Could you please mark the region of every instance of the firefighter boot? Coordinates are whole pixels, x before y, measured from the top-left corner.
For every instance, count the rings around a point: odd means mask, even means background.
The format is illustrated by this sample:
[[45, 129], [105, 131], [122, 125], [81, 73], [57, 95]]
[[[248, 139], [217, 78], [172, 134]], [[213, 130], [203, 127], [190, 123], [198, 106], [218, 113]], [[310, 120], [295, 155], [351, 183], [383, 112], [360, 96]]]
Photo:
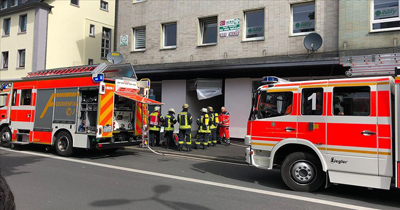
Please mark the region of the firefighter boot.
[[217, 144], [221, 144], [221, 137], [218, 137]]
[[203, 149], [204, 151], [207, 147], [207, 145], [203, 145]]
[[230, 139], [229, 138], [227, 139], [226, 140], [225, 146], [230, 146]]

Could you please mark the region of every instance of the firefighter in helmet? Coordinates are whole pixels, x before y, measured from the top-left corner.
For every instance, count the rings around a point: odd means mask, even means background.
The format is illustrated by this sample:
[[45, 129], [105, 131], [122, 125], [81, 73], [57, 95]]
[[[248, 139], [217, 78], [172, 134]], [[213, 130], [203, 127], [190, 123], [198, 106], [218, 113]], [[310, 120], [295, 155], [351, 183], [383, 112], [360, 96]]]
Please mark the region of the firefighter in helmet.
[[[149, 117], [149, 121], [150, 127], [149, 126], [150, 142], [150, 146], [154, 146], [154, 143], [156, 143], [155, 146], [160, 146], [160, 130], [162, 123], [164, 120], [161, 114], [160, 113], [160, 108], [161, 107], [157, 106], [154, 108], [154, 112], [151, 113]], [[156, 142], [153, 141], [155, 140]]]
[[188, 104], [184, 104], [182, 107], [182, 111], [179, 113], [178, 114], [177, 119], [178, 117], [179, 129], [179, 136], [178, 145], [178, 149], [180, 152], [183, 148], [184, 143], [186, 143], [186, 145], [187, 151], [192, 150], [191, 147], [191, 129], [192, 119], [192, 115], [188, 112], [189, 106]]
[[210, 128], [210, 122], [211, 122], [209, 117], [207, 108], [202, 108], [201, 110], [201, 114], [197, 120], [197, 123], [199, 127], [198, 132], [198, 138], [196, 144], [196, 148], [198, 149], [201, 143], [202, 145], [203, 143], [203, 150], [207, 148], [210, 134], [211, 133]]
[[165, 129], [166, 143], [167, 149], [172, 148], [175, 144], [173, 137], [174, 127], [177, 121], [175, 117], [175, 111], [172, 107], [171, 109], [169, 109], [168, 113], [164, 118], [165, 122], [164, 131]]
[[221, 107], [221, 112], [219, 115], [219, 123], [220, 127], [219, 134], [219, 140], [221, 141], [224, 136], [226, 140], [225, 144], [226, 142], [225, 146], [229, 146], [230, 144], [229, 126], [230, 124], [230, 115], [227, 111], [225, 107]]
[[213, 143], [211, 144], [214, 146], [216, 146], [217, 142], [217, 139], [216, 130], [219, 123], [219, 120], [218, 113], [215, 113], [213, 109], [213, 107], [209, 106], [208, 108], [209, 114], [210, 120], [211, 118], [210, 130], [211, 132], [209, 140], [209, 144]]

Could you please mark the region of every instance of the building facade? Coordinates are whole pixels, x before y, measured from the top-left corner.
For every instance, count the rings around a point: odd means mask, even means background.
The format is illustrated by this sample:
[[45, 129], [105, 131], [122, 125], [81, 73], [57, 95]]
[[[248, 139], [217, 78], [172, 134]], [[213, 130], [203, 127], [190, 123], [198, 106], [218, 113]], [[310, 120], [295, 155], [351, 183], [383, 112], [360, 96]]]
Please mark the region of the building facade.
[[18, 78], [25, 76], [28, 72], [61, 67], [75, 66], [105, 62], [107, 53], [113, 50], [113, 38], [115, 18], [115, 2], [107, 0], [91, 1], [76, 0], [60, 1], [38, 0], [1, 0], [0, 20], [1, 34], [0, 46], [1, 56], [0, 79]]
[[[189, 103], [193, 115], [198, 117], [200, 108], [210, 105], [218, 110], [222, 105], [226, 106], [231, 115], [231, 137], [243, 138], [246, 131], [246, 125], [251, 105], [252, 90], [259, 85], [261, 76], [273, 75], [292, 79], [300, 77], [304, 79], [344, 75], [345, 68], [339, 65], [338, 46], [339, 2], [322, 0], [250, 1], [246, 0], [226, 1], [222, 0], [210, 1], [192, 0], [149, 0], [145, 1], [118, 1], [117, 36], [130, 37], [128, 46], [117, 45], [117, 49], [134, 65], [138, 77], [148, 77], [159, 84], [157, 88], [165, 107], [161, 112], [165, 113], [171, 107], [178, 109], [184, 103]], [[323, 39], [323, 45], [316, 51], [309, 51], [304, 46], [303, 40], [309, 33], [318, 33]], [[201, 101], [203, 92], [219, 95]]]

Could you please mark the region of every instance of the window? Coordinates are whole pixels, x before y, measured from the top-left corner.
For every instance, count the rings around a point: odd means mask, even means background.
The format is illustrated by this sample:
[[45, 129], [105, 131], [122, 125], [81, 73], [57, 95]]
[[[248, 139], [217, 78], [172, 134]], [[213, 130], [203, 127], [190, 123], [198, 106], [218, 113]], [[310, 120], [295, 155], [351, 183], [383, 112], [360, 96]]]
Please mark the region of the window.
[[292, 5], [292, 34], [301, 34], [309, 32], [315, 31], [315, 3], [311, 3], [306, 4], [298, 4]]
[[71, 0], [71, 5], [74, 5], [79, 6], [79, 0]]
[[12, 98], [12, 106], [14, 106], [18, 103], [16, 103], [17, 95], [17, 90], [14, 89], [13, 91]]
[[133, 40], [134, 46], [134, 51], [141, 51], [145, 50], [146, 46], [146, 28], [135, 28], [134, 31], [134, 42]]
[[28, 90], [21, 90], [21, 96], [20, 105], [31, 105], [31, 96], [32, 90], [30, 89], [26, 89]]
[[2, 69], [6, 69], [8, 68], [9, 52], [2, 52]]
[[7, 94], [1, 94], [0, 97], [0, 107], [2, 107], [6, 106], [7, 102]]
[[22, 33], [26, 32], [27, 30], [27, 15], [25, 14], [26, 15], [22, 15], [20, 16], [19, 27], [19, 32]]
[[1, 0], [1, 9], [6, 9], [7, 8], [7, 4], [8, 0]]
[[25, 49], [21, 50], [18, 50], [18, 67], [20, 68], [24, 68], [25, 66], [25, 57], [26, 53]]
[[217, 24], [217, 17], [215, 16], [216, 17], [211, 17], [199, 19], [199, 23], [201, 36], [201, 44], [205, 45], [210, 44], [216, 44], [217, 42], [218, 25]]
[[370, 116], [370, 87], [366, 86], [367, 87], [335, 87], [333, 91], [333, 105], [334, 115], [357, 116]]
[[258, 119], [288, 115], [292, 114], [292, 109], [293, 93], [291, 92], [274, 92], [268, 93], [264, 91], [263, 91], [260, 96], [257, 109], [258, 111], [256, 116]]
[[94, 64], [94, 60], [92, 59], [88, 59], [88, 65], [93, 65]]
[[101, 0], [100, 3], [100, 9], [108, 11], [108, 2]]
[[108, 53], [111, 51], [111, 29], [105, 28], [103, 28], [102, 33], [102, 37], [101, 54], [101, 58], [106, 58]]
[[264, 10], [260, 10], [256, 11], [253, 11], [245, 12], [245, 40], [260, 40], [264, 39], [264, 19], [265, 21], [264, 14]]
[[302, 115], [322, 115], [323, 111], [323, 88], [311, 88], [307, 89], [303, 89], [302, 92], [302, 107], [301, 112], [302, 110]]
[[19, 5], [18, 4], [18, 0], [11, 0], [11, 7]]
[[168, 24], [163, 24], [163, 48], [176, 48], [177, 38], [177, 24], [175, 23], [170, 23]]
[[10, 33], [10, 27], [11, 19], [9, 18], [5, 19], [4, 18], [3, 25], [3, 36], [8, 36]]
[[371, 13], [372, 15], [371, 19], [372, 23], [372, 31], [383, 31], [387, 30], [400, 29], [400, 18], [398, 8], [399, 10], [399, 0], [372, 0], [371, 4], [373, 4], [371, 8], [372, 9]]
[[90, 24], [90, 28], [89, 35], [91, 37], [95, 37], [95, 25]]

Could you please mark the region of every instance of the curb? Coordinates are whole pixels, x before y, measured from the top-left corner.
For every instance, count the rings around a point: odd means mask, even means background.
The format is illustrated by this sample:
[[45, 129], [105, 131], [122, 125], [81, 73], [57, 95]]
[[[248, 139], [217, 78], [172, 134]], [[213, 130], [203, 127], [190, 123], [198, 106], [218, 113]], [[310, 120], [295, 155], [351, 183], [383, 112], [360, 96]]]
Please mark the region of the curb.
[[[226, 158], [222, 158], [211, 156], [206, 156], [193, 154], [186, 152], [173, 152], [161, 150], [154, 150], [159, 153], [177, 156], [186, 157], [200, 158], [202, 159], [213, 160], [217, 161], [233, 163], [242, 164], [248, 165], [248, 164], [245, 160], [241, 161], [239, 160]], [[140, 151], [149, 153], [153, 153], [151, 151], [145, 148], [129, 147], [125, 147], [125, 150], [129, 150]]]

